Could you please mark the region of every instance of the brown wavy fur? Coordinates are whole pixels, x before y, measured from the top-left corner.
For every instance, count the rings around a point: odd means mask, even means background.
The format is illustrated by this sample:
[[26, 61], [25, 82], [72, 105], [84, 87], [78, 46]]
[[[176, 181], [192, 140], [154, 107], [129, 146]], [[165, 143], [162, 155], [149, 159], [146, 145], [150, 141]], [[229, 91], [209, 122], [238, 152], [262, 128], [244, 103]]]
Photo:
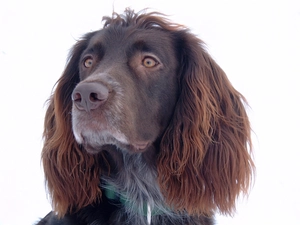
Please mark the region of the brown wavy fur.
[[184, 51], [182, 55], [181, 92], [172, 121], [164, 135], [161, 144], [160, 155], [158, 163], [159, 181], [168, 202], [176, 208], [182, 210], [186, 210], [192, 214], [210, 214], [218, 209], [220, 213], [231, 214], [235, 209], [235, 202], [240, 192], [247, 193], [252, 180], [254, 166], [251, 156], [250, 124], [243, 103], [247, 102], [242, 95], [234, 89], [223, 71], [201, 46], [201, 41], [191, 34], [183, 32], [181, 47]]
[[[241, 192], [246, 194], [252, 181], [254, 166], [251, 155], [250, 125], [244, 106], [245, 100], [243, 96], [233, 88], [223, 71], [202, 47], [203, 43], [182, 26], [171, 23], [158, 13], [136, 14], [128, 8], [123, 16], [114, 13], [112, 17], [104, 17], [105, 23], [104, 27], [109, 26], [132, 26], [138, 28], [144, 28], [159, 27], [168, 32], [176, 33], [179, 41], [176, 47], [181, 53], [181, 70], [179, 76], [181, 91], [172, 120], [162, 138], [160, 146], [160, 154], [157, 161], [158, 175], [158, 181], [166, 200], [171, 206], [180, 211], [185, 210], [192, 214], [210, 214], [216, 211], [226, 214], [232, 214], [235, 209], [235, 201]], [[71, 94], [79, 79], [78, 65], [81, 52], [85, 49], [89, 39], [94, 33], [89, 33], [74, 46], [64, 72], [58, 82], [49, 104], [45, 118], [44, 143], [42, 158], [47, 186], [52, 200], [54, 210], [61, 216], [70, 211], [75, 211], [83, 207], [101, 200], [101, 191], [99, 185], [102, 166], [108, 166], [104, 156], [98, 155], [90, 155], [76, 143], [72, 132], [71, 119], [71, 111], [72, 105]]]

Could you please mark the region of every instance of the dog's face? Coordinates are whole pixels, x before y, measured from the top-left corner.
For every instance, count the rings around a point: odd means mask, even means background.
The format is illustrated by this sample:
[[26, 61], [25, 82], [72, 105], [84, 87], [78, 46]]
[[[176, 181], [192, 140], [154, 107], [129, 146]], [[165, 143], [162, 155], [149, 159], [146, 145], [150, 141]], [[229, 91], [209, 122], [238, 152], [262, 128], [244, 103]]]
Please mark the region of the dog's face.
[[73, 132], [77, 142], [83, 145], [86, 150], [91, 153], [96, 153], [102, 150], [103, 146], [110, 145], [133, 152], [145, 151], [164, 131], [172, 116], [178, 95], [178, 58], [173, 39], [169, 33], [158, 30], [132, 30], [128, 28], [112, 29], [108, 27], [94, 34], [88, 42], [87, 47], [82, 53], [79, 65], [80, 81], [75, 88], [72, 95], [73, 102], [72, 117]]

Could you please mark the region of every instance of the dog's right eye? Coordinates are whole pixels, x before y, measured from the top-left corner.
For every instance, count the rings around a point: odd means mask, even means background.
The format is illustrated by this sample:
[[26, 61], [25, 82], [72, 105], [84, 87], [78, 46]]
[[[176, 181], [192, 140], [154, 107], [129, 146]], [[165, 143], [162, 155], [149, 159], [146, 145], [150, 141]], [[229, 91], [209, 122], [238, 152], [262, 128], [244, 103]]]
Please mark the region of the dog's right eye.
[[84, 67], [89, 68], [91, 68], [93, 64], [93, 59], [89, 57], [90, 58], [87, 58], [85, 59], [83, 65], [84, 63]]
[[145, 66], [147, 68], [152, 68], [158, 65], [159, 64], [158, 61], [153, 58], [153, 57], [148, 56], [144, 58], [142, 62], [143, 66]]

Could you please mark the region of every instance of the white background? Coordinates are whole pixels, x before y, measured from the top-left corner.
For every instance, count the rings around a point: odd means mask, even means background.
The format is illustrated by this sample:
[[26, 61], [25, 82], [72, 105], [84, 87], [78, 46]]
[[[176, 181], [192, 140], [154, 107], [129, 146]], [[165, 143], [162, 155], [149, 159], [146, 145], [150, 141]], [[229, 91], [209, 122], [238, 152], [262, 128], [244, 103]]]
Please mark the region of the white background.
[[249, 197], [239, 203], [235, 217], [217, 216], [217, 225], [284, 224], [300, 224], [300, 157], [299, 136], [300, 122], [300, 38], [300, 2], [289, 0], [246, 0], [208, 0], [196, 1], [188, 0], [176, 1], [150, 0], [152, 1], [138, 0], [58, 1], [0, 0], [0, 145], [0, 225], [30, 225], [50, 211], [51, 207], [46, 197], [42, 169], [40, 163], [40, 154], [42, 146], [42, 133], [45, 108], [44, 103], [51, 93], [52, 87], [63, 71], [68, 51], [78, 38], [84, 33], [102, 28], [101, 18], [105, 15], [111, 15], [113, 8], [120, 14], [128, 5], [137, 11], [147, 7], [168, 14], [172, 20], [190, 27], [193, 32], [206, 42], [209, 51], [226, 73], [235, 87], [246, 96], [251, 106], [249, 113], [252, 124], [257, 175], [255, 185]]

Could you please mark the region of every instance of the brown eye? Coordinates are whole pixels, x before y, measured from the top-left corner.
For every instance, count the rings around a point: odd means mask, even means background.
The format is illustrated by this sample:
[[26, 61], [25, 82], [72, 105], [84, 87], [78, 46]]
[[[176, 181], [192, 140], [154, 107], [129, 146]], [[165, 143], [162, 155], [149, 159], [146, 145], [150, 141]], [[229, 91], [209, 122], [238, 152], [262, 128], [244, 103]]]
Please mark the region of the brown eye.
[[151, 57], [145, 57], [142, 62], [143, 66], [145, 66], [147, 68], [151, 68], [155, 67], [158, 63], [156, 60]]
[[93, 64], [93, 59], [92, 58], [88, 58], [84, 60], [84, 66], [87, 68], [91, 68]]

